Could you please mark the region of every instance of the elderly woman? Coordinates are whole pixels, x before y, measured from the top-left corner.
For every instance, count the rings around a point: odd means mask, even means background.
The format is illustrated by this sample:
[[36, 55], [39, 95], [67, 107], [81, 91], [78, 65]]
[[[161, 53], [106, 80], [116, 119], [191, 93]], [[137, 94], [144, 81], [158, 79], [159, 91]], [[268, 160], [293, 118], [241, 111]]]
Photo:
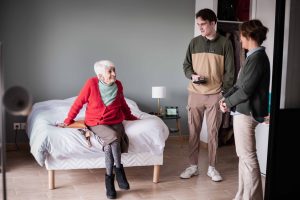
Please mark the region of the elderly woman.
[[114, 178], [113, 169], [114, 169], [119, 187], [122, 189], [128, 190], [130, 187], [126, 177], [124, 169], [121, 163], [121, 152], [128, 152], [128, 138], [125, 132], [122, 122], [124, 120], [134, 120], [138, 119], [131, 112], [124, 98], [122, 83], [116, 79], [116, 73], [114, 64], [110, 61], [106, 60], [102, 60], [95, 63], [94, 68], [97, 77], [93, 77], [88, 79], [72, 106], [64, 123], [59, 124], [60, 127], [65, 127], [73, 123], [75, 118], [83, 106], [83, 105], [87, 103], [85, 118], [85, 123], [90, 130], [99, 137], [99, 139], [102, 144], [105, 155], [106, 172], [105, 176], [106, 194], [108, 199], [115, 199], [117, 195], [114, 184]]

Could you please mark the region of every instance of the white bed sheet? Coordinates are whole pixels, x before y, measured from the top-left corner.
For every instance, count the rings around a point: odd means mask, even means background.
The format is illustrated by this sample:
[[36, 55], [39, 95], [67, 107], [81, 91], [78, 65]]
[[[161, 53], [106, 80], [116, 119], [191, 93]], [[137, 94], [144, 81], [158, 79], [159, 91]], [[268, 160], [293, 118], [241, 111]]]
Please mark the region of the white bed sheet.
[[[75, 128], [61, 128], [54, 126], [58, 122], [62, 122], [66, 116], [71, 106], [75, 99], [74, 97], [62, 100], [51, 100], [35, 103], [28, 118], [27, 125], [27, 131], [30, 142], [31, 152], [40, 166], [44, 166], [46, 158], [50, 153], [52, 159], [85, 158], [99, 158], [99, 156], [103, 156], [102, 147], [94, 135], [91, 139], [92, 147], [88, 147], [85, 137]], [[142, 120], [128, 121], [124, 121], [123, 123], [129, 139], [129, 153], [140, 153], [147, 152], [156, 155], [162, 155], [165, 146], [165, 142], [169, 134], [168, 128], [160, 118], [141, 111], [135, 102], [126, 98], [126, 101], [134, 115], [140, 118]], [[75, 120], [84, 119], [85, 107], [83, 107]]]

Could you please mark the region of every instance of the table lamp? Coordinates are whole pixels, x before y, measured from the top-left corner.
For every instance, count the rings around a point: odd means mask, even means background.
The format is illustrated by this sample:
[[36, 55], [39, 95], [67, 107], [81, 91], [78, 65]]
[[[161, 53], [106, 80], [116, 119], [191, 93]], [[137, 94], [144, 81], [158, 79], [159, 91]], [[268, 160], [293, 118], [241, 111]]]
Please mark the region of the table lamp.
[[160, 112], [160, 100], [161, 98], [165, 98], [166, 96], [166, 88], [163, 86], [154, 86], [156, 87], [152, 87], [152, 98], [157, 98], [157, 115], [158, 115], [162, 114]]

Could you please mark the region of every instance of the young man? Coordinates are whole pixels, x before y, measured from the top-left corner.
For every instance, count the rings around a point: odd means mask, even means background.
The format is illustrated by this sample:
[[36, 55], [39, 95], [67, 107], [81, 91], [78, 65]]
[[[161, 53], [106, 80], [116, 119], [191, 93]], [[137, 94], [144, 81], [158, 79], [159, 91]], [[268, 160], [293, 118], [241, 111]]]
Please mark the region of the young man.
[[221, 181], [222, 177], [215, 167], [216, 165], [216, 154], [218, 142], [218, 130], [221, 124], [222, 118], [222, 114], [219, 109], [218, 101], [222, 98], [222, 92], [226, 92], [233, 84], [234, 78], [234, 61], [232, 44], [228, 39], [220, 35], [216, 31], [216, 26], [217, 18], [214, 12], [209, 9], [202, 9], [196, 13], [196, 19], [201, 35], [192, 39], [189, 45], [183, 65], [185, 75], [190, 81], [187, 88], [189, 93], [188, 98], [187, 113], [188, 111], [189, 141], [189, 162], [190, 166], [183, 171], [180, 175], [181, 178], [190, 178], [193, 176], [198, 175], [198, 161], [200, 141], [200, 135], [204, 114], [206, 113], [208, 136], [208, 151], [209, 165], [207, 175], [214, 181]]

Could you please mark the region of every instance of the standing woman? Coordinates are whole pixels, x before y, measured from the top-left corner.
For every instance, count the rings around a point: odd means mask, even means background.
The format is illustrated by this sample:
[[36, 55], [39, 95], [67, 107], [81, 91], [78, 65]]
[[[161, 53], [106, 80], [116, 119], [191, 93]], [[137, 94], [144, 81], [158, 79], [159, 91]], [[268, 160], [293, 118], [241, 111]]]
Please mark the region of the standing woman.
[[265, 47], [261, 46], [266, 37], [268, 30], [261, 22], [260, 20], [255, 19], [243, 23], [240, 27], [240, 39], [242, 44], [242, 48], [248, 50], [245, 62], [239, 73], [236, 84], [225, 94], [223, 99], [220, 102], [220, 109], [224, 112], [230, 111], [233, 116], [233, 123], [236, 151], [239, 158], [239, 180], [238, 191], [234, 199], [235, 200], [262, 200], [263, 198], [262, 186], [260, 170], [256, 152], [255, 129], [256, 126], [263, 121], [264, 117], [268, 115], [268, 98], [270, 79], [270, 63], [265, 51]]

